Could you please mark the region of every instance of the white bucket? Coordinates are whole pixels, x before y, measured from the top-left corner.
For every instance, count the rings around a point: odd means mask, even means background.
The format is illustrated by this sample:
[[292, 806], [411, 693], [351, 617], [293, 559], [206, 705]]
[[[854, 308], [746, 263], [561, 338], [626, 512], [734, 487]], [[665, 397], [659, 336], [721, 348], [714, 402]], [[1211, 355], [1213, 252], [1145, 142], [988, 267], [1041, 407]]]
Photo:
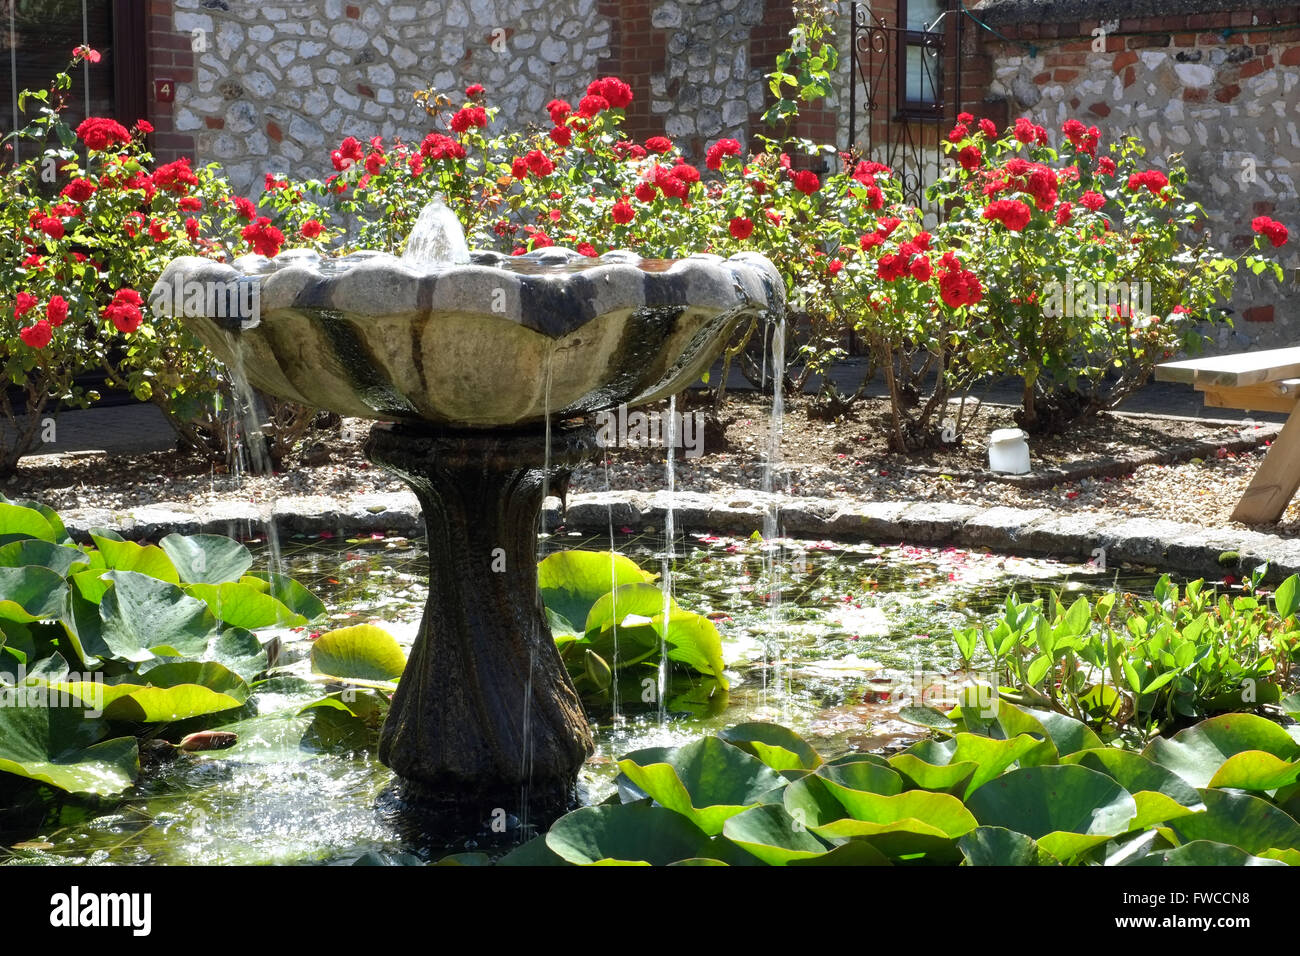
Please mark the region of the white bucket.
[[989, 453], [989, 466], [991, 471], [1012, 474], [1025, 474], [1031, 471], [1029, 448], [1026, 441], [1027, 435], [1020, 428], [996, 429], [990, 434]]

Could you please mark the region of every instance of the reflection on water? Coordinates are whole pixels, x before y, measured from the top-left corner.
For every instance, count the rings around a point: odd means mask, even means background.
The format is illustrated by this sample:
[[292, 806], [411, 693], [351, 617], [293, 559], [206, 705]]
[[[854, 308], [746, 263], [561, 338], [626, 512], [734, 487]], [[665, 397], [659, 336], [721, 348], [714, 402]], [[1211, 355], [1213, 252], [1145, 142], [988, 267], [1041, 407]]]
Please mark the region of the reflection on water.
[[[768, 611], [769, 573], [760, 541], [695, 535], [692, 548], [675, 565], [674, 589], [682, 606], [713, 618], [723, 636], [731, 691], [692, 675], [676, 673], [667, 698], [668, 721], [660, 724], [656, 703], [643, 700], [640, 674], [623, 678], [619, 721], [607, 708], [591, 708], [598, 747], [579, 783], [584, 800], [597, 803], [612, 791], [618, 756], [641, 747], [676, 744], [745, 720], [778, 720], [791, 726], [827, 755], [897, 746], [920, 735], [919, 729], [898, 719], [898, 709], [923, 687], [944, 685], [958, 670], [950, 634], [954, 626], [988, 615], [1013, 589], [1023, 597], [1057, 590], [1069, 595], [1113, 587], [1149, 593], [1156, 576], [961, 550], [783, 541], [782, 614], [778, 626]], [[425, 599], [423, 543], [376, 535], [362, 539], [318, 537], [283, 542], [284, 569], [322, 597], [331, 611], [330, 620], [282, 634], [286, 673], [256, 688], [251, 704], [232, 716], [239, 746], [148, 770], [126, 799], [90, 806], [19, 783], [15, 793], [0, 795], [0, 862], [164, 863], [351, 862], [366, 853], [390, 858], [413, 850], [375, 807], [391, 776], [371, 755], [368, 741], [336, 730], [319, 712], [296, 713], [323, 691], [305, 680], [312, 632], [371, 621], [385, 625], [405, 645], [414, 638]], [[662, 536], [618, 538], [619, 550], [654, 572]], [[548, 548], [608, 549], [611, 538], [568, 535], [550, 540]], [[780, 692], [775, 694], [764, 669], [782, 668]]]

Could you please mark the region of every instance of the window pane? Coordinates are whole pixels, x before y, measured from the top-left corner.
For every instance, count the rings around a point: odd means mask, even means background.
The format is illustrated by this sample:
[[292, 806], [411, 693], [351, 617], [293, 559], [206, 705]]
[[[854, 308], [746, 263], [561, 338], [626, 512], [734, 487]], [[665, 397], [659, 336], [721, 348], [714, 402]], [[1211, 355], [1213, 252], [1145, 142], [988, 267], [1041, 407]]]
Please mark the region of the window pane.
[[[74, 48], [85, 42], [102, 54], [101, 63], [89, 67], [89, 85], [84, 67], [75, 71], [65, 117], [73, 127], [88, 115], [112, 115], [114, 102], [113, 87], [112, 0], [11, 0], [0, 4], [0, 128], [6, 132], [14, 128], [14, 88], [12, 80], [16, 72], [17, 90], [47, 88], [56, 73], [67, 66]], [[12, 33], [9, 13], [10, 2], [13, 6]]]
[[938, 93], [942, 84], [941, 73], [942, 60], [935, 49], [910, 44], [906, 49], [906, 100], [910, 103], [934, 104], [939, 101]]
[[906, 0], [906, 29], [916, 31], [924, 31], [938, 19], [945, 6], [944, 0]]

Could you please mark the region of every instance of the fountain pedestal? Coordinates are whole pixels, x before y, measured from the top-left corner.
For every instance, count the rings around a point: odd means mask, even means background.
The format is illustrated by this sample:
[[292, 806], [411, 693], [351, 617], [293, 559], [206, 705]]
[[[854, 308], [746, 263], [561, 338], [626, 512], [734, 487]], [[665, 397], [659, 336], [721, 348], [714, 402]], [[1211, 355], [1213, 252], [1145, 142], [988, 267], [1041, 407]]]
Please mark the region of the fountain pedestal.
[[[368, 459], [397, 473], [413, 488], [421, 504], [428, 535], [429, 595], [421, 627], [380, 737], [379, 758], [404, 780], [404, 796], [486, 820], [500, 807], [508, 813], [537, 816], [563, 812], [572, 803], [577, 773], [594, 746], [583, 709], [554, 643], [537, 587], [536, 524], [543, 501], [547, 437], [545, 431], [482, 431], [435, 430], [409, 425], [374, 425], [364, 449]], [[598, 453], [594, 429], [582, 427], [553, 431], [549, 463], [553, 474]]]

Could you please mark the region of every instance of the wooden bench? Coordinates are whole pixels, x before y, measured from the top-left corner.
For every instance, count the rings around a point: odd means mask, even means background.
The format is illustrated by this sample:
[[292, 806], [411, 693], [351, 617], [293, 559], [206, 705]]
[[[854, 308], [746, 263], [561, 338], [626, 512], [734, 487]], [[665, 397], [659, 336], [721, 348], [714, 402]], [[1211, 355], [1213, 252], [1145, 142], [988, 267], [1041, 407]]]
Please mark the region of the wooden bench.
[[1249, 524], [1273, 523], [1279, 519], [1300, 487], [1300, 348], [1286, 348], [1167, 363], [1156, 367], [1156, 380], [1191, 384], [1204, 394], [1205, 406], [1213, 407], [1289, 413], [1289, 417], [1232, 514], [1233, 520]]

